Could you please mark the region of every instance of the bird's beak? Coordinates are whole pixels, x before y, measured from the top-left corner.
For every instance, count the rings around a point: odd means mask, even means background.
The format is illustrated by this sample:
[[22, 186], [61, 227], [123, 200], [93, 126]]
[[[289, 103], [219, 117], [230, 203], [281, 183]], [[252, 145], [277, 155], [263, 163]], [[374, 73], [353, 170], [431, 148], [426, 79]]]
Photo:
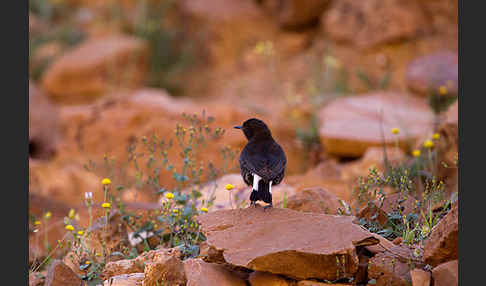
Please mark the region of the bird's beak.
[[234, 126], [235, 129], [242, 129], [242, 126]]

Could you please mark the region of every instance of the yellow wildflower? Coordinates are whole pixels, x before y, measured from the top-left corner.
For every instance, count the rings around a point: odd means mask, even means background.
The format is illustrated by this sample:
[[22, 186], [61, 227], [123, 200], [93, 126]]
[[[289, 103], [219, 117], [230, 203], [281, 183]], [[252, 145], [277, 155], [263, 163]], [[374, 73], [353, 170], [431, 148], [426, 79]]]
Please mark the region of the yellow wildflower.
[[107, 202], [103, 203], [101, 206], [104, 208], [111, 208], [111, 204]]
[[75, 215], [75, 210], [74, 209], [70, 209], [69, 214], [68, 212], [68, 217], [71, 219], [73, 219]]
[[446, 87], [444, 86], [440, 86], [439, 89], [439, 93], [440, 95], [444, 95], [448, 93], [448, 91]]
[[101, 255], [101, 253], [97, 252], [95, 255], [95, 256], [100, 257]]
[[47, 220], [51, 218], [52, 215], [50, 211], [49, 210], [46, 214], [45, 212], [44, 218], [45, 216], [45, 220], [46, 218]]
[[69, 231], [73, 231], [74, 229], [74, 227], [73, 226], [69, 224], [70, 225], [67, 225], [66, 224], [65, 229]]
[[34, 223], [34, 225], [39, 225], [42, 223], [38, 220], [37, 219]]
[[208, 208], [204, 207], [203, 208], [202, 206], [201, 211], [207, 213], [208, 212]]
[[427, 148], [433, 148], [434, 146], [434, 144], [432, 140], [426, 140], [424, 143], [424, 147]]
[[81, 236], [84, 234], [84, 231], [82, 230], [80, 230], [76, 233]]
[[170, 192], [168, 192], [165, 194], [165, 198], [169, 199], [173, 199], [174, 198], [174, 194]]
[[92, 263], [88, 260], [84, 263], [87, 265], [91, 264]]
[[234, 189], [234, 185], [230, 184], [226, 184], [225, 187], [225, 189], [229, 191], [230, 190]]
[[436, 140], [440, 139], [440, 134], [438, 133], [434, 133], [432, 137], [435, 141]]
[[399, 128], [392, 128], [391, 132], [394, 134], [399, 134], [400, 132]]
[[420, 150], [416, 149], [414, 151], [413, 149], [412, 155], [415, 157], [420, 157], [421, 153]]
[[102, 184], [105, 185], [107, 185], [111, 184], [111, 180], [109, 178], [105, 178], [102, 180]]
[[179, 211], [178, 209], [173, 209], [173, 213], [177, 214]]

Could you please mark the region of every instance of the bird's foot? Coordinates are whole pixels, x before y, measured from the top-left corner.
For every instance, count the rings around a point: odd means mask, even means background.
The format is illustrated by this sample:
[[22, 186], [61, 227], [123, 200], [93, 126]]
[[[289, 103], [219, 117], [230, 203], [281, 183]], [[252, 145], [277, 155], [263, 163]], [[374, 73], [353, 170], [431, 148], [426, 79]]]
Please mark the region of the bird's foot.
[[273, 208], [273, 204], [269, 204], [269, 205], [264, 206], [264, 211], [268, 209]]

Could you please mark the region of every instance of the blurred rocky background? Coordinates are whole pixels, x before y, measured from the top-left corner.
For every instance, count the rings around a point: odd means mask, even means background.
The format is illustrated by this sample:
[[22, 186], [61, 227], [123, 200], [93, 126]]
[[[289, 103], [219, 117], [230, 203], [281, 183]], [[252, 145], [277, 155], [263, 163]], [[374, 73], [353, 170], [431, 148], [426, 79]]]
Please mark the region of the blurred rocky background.
[[[457, 169], [451, 167], [457, 159], [458, 125], [458, 50], [458, 1], [449, 0], [166, 0], [29, 0], [29, 213], [38, 217], [48, 211], [52, 212], [50, 227], [30, 234], [30, 260], [46, 254], [42, 239], [45, 232], [49, 233], [50, 245], [55, 245], [64, 232], [63, 218], [71, 208], [79, 213], [81, 226], [87, 226], [87, 212], [84, 202], [86, 192], [92, 192], [94, 201], [103, 201], [102, 179], [112, 175], [107, 167], [113, 161], [123, 162], [130, 159], [129, 146], [143, 138], [175, 139], [176, 124], [184, 122], [183, 112], [214, 117], [212, 127], [225, 129], [224, 136], [213, 141], [196, 157], [203, 162], [211, 162], [220, 173], [202, 178], [204, 182], [220, 180], [219, 186], [230, 183], [246, 197], [249, 193], [238, 174], [237, 156], [247, 140], [231, 127], [255, 116], [268, 123], [275, 137], [287, 154], [287, 173], [281, 186], [276, 187], [274, 199], [297, 211], [337, 214], [343, 204], [353, 207], [357, 204], [353, 191], [372, 166], [384, 171], [383, 142], [387, 147], [387, 159], [393, 162], [414, 160], [413, 152], [436, 133], [441, 137], [435, 144], [438, 180], [445, 182], [446, 199], [458, 192]], [[214, 285], [195, 275], [213, 275], [222, 281], [220, 285], [240, 285], [245, 278], [252, 285], [292, 285], [289, 279], [300, 285], [322, 285], [315, 281], [299, 281], [315, 276], [298, 273], [287, 273], [231, 261], [226, 256], [226, 262], [236, 267], [259, 270], [248, 276], [222, 274], [225, 270], [206, 265], [201, 261], [184, 262], [183, 269], [197, 268], [208, 273], [188, 276], [188, 285]], [[126, 183], [120, 191], [121, 200], [131, 209], [150, 210], [157, 207], [161, 196], [146, 186], [127, 183], [140, 173], [133, 165], [127, 165], [117, 176]], [[429, 254], [434, 266], [452, 260], [455, 256]], [[228, 207], [225, 190], [220, 196], [216, 193], [215, 209]], [[175, 184], [169, 173], [159, 177], [160, 185], [170, 188]], [[221, 147], [237, 155], [226, 161], [220, 157]], [[168, 154], [177, 169], [183, 166], [176, 161], [180, 154]], [[265, 271], [284, 275], [288, 278], [266, 277]], [[389, 273], [382, 269], [370, 269], [367, 273]], [[375, 274], [373, 282], [384, 283], [381, 275]], [[392, 134], [392, 128], [399, 128], [399, 134]], [[142, 277], [126, 277], [140, 282]]]

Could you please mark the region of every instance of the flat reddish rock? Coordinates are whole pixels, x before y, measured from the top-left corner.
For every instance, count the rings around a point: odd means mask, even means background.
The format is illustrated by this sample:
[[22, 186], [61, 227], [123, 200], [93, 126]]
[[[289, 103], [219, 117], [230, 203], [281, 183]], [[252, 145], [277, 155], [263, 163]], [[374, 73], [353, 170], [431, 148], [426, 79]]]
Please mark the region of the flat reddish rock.
[[[377, 239], [365, 229], [352, 223], [353, 217], [300, 212], [287, 209], [274, 208], [264, 211], [262, 207], [234, 210], [221, 210], [206, 214], [198, 218], [202, 231], [207, 238], [207, 242], [211, 249], [209, 259], [255, 270], [279, 274], [298, 279], [314, 278], [332, 280], [342, 277], [352, 277], [357, 270], [358, 258], [356, 252], [356, 245], [370, 245], [378, 243]], [[336, 263], [338, 257], [342, 266]]]
[[444, 216], [432, 230], [424, 245], [424, 253], [423, 257], [425, 262], [433, 266], [437, 266], [441, 263], [452, 260], [458, 259], [458, 208], [457, 203], [448, 214]]
[[61, 56], [49, 66], [42, 78], [42, 86], [55, 101], [69, 104], [84, 103], [90, 102], [107, 92], [110, 88], [121, 87], [133, 87], [141, 84], [147, 72], [148, 52], [148, 47], [144, 41], [136, 38], [124, 36], [109, 36], [111, 37], [97, 38], [87, 40]]
[[[340, 156], [362, 156], [369, 147], [382, 145], [383, 140], [387, 145], [394, 146], [396, 141], [399, 140], [399, 146], [403, 148], [428, 132], [432, 130], [433, 114], [425, 99], [412, 96], [406, 93], [397, 93], [375, 92], [361, 95], [337, 99], [325, 106], [319, 113], [321, 125], [319, 132], [321, 141], [326, 152]], [[392, 128], [399, 128], [400, 132], [397, 136], [391, 133]], [[383, 137], [380, 129], [383, 128]]]
[[418, 58], [412, 61], [408, 66], [406, 73], [406, 82], [409, 89], [418, 94], [425, 96], [429, 95], [431, 91], [438, 93], [441, 86], [445, 87], [448, 94], [457, 94], [458, 90], [458, 57], [457, 53], [450, 51], [443, 51], [437, 53], [429, 54]]
[[187, 279], [187, 283], [186, 286], [211, 286], [215, 285], [222, 286], [247, 286], [246, 281], [236, 275], [222, 265], [213, 263], [209, 263], [205, 262], [200, 259], [189, 259], [184, 261], [184, 267]]

